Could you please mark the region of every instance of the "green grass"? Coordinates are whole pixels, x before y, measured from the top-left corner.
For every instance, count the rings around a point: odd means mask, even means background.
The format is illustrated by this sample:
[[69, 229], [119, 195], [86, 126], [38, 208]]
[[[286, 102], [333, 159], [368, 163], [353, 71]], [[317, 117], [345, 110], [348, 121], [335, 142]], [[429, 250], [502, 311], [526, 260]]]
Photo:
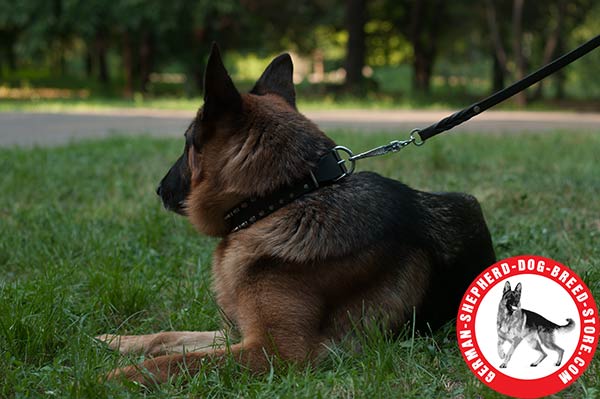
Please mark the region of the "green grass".
[[[57, 148], [0, 149], [0, 361], [0, 397], [165, 398], [210, 397], [302, 397], [500, 398], [470, 374], [456, 347], [453, 331], [442, 331], [433, 338], [386, 338], [373, 331], [364, 338], [364, 351], [358, 354], [337, 347], [317, 370], [287, 369], [256, 378], [236, 365], [206, 371], [185, 384], [180, 381], [146, 392], [132, 386], [101, 382], [99, 377], [115, 366], [138, 360], [120, 357], [94, 342], [92, 336], [108, 332], [133, 334], [170, 330], [204, 330], [217, 328], [220, 319], [210, 291], [210, 256], [216, 241], [197, 235], [186, 220], [163, 210], [153, 188], [180, 152], [183, 143], [177, 140], [117, 137], [95, 142], [85, 142]], [[580, 272], [596, 297], [600, 299], [600, 239], [600, 134], [561, 132], [539, 135], [445, 135], [420, 148], [407, 148], [397, 155], [361, 162], [358, 169], [370, 169], [403, 181], [418, 189], [463, 191], [475, 194], [482, 203], [499, 258], [528, 252], [554, 258]], [[600, 362], [597, 357], [584, 376], [558, 397], [597, 398], [600, 394]], [[339, 132], [333, 134], [337, 141], [359, 151], [389, 141], [393, 136], [372, 134], [368, 136]]]

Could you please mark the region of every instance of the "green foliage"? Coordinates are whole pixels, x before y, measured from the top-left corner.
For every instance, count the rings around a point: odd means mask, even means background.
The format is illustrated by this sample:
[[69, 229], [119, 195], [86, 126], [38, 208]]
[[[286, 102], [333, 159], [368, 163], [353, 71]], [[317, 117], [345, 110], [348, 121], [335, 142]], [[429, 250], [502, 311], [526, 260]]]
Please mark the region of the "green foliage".
[[[501, 398], [478, 382], [463, 362], [451, 328], [440, 332], [432, 338], [411, 338], [410, 331], [393, 339], [373, 330], [361, 339], [362, 351], [357, 354], [343, 345], [332, 347], [324, 362], [316, 369], [284, 369], [256, 377], [232, 363], [219, 370], [206, 370], [188, 383], [179, 380], [148, 392], [134, 386], [102, 382], [102, 375], [114, 367], [138, 362], [138, 357], [122, 358], [92, 340], [99, 333], [139, 334], [164, 330], [205, 330], [217, 328], [219, 315], [210, 291], [210, 258], [216, 241], [198, 235], [184, 219], [163, 210], [154, 192], [157, 183], [181, 150], [182, 140], [116, 137], [100, 141], [84, 142], [58, 148], [0, 149], [0, 233], [0, 397], [121, 398], [258, 397], [465, 398]], [[600, 132], [583, 133], [567, 131], [554, 134], [525, 134], [517, 136], [477, 134], [457, 134], [434, 139], [421, 148], [407, 148], [398, 155], [360, 161], [359, 170], [373, 170], [426, 191], [468, 191], [479, 198], [488, 221], [499, 258], [522, 253], [534, 253], [555, 258], [581, 273], [597, 299], [600, 295], [598, 225], [600, 185], [597, 157], [600, 147]], [[584, 376], [556, 398], [593, 398], [600, 383], [600, 360], [597, 356]], [[359, 152], [396, 138], [390, 135], [332, 132], [336, 141]]]
[[[0, 0], [0, 86], [25, 86], [35, 82], [15, 79], [24, 70], [49, 71], [54, 82], [46, 80], [50, 87], [58, 87], [66, 80], [80, 83], [79, 88], [102, 92], [103, 96], [132, 96], [132, 91], [152, 96], [167, 94], [192, 96], [201, 93], [204, 66], [211, 42], [216, 40], [230, 57], [248, 57], [254, 66], [246, 71], [238, 64], [239, 73], [245, 79], [256, 69], [257, 61], [282, 51], [293, 51], [307, 59], [309, 72], [313, 67], [310, 63], [316, 54], [322, 54], [327, 72], [344, 66], [348, 43], [347, 28], [344, 21], [345, 3], [334, 0], [314, 0], [299, 2], [284, 2], [272, 0], [219, 1], [199, 0], [116, 0], [108, 3], [102, 0]], [[417, 68], [416, 56], [421, 55], [420, 73], [411, 72], [410, 77], [413, 81], [424, 73], [432, 78], [430, 95], [441, 82], [449, 89], [467, 91], [478, 96], [488, 94], [492, 86], [493, 49], [486, 4], [494, 4], [502, 43], [507, 54], [505, 84], [514, 79], [515, 71], [514, 37], [511, 2], [487, 2], [423, 0], [368, 0], [365, 30], [366, 65], [376, 68]], [[595, 35], [600, 20], [598, 3], [591, 0], [551, 0], [544, 2], [525, 2], [522, 40], [524, 60], [528, 71], [542, 64], [547, 45], [556, 26], [561, 27], [555, 56]], [[563, 91], [572, 98], [594, 99], [600, 96], [594, 68], [599, 58], [597, 51], [566, 70], [566, 80], [556, 80], [541, 93], [549, 97]], [[149, 82], [151, 72], [176, 72], [185, 76], [185, 82], [169, 92], [170, 87]], [[385, 81], [369, 86], [371, 92], [391, 92]], [[416, 96], [424, 95], [408, 87], [394, 94]]]
[[[583, 98], [600, 98], [600, 81], [598, 78], [598, 65], [600, 65], [600, 51], [596, 50], [577, 62], [569, 68], [567, 78], [567, 86], [571, 94]], [[599, 34], [600, 18], [600, 4], [596, 4], [594, 8], [587, 14], [582, 24], [577, 27], [574, 31], [570, 43], [575, 46]]]

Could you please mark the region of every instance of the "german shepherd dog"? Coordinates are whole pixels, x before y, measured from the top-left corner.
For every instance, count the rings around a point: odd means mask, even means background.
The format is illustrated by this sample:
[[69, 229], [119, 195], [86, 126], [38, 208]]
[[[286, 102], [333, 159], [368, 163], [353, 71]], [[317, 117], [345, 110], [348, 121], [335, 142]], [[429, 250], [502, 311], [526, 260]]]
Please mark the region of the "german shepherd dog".
[[[561, 366], [564, 350], [555, 343], [554, 333], [558, 331], [572, 331], [576, 325], [572, 318], [566, 319], [567, 324], [563, 326], [558, 325], [548, 320], [535, 312], [521, 308], [521, 298], [522, 286], [519, 282], [513, 291], [508, 280], [504, 286], [502, 298], [499, 304], [497, 322], [498, 343], [497, 347], [499, 356], [503, 361], [500, 368], [506, 368], [517, 346], [524, 340], [534, 349], [540, 353], [539, 358], [529, 366], [536, 367], [547, 357], [547, 353], [543, 350], [542, 345], [558, 353], [558, 358], [555, 365]], [[505, 342], [510, 342], [510, 349], [505, 353], [503, 347]]]
[[490, 235], [477, 200], [467, 194], [449, 193], [432, 194], [414, 190], [399, 182], [368, 172], [356, 173], [307, 193], [280, 207], [246, 228], [233, 229], [230, 210], [245, 202], [267, 197], [293, 186], [310, 174], [324, 154], [330, 153], [336, 143], [297, 110], [292, 76], [293, 66], [289, 54], [280, 55], [272, 61], [249, 93], [240, 95], [225, 69], [218, 49], [214, 44], [205, 71], [204, 104], [185, 133], [184, 152], [161, 181], [158, 192], [166, 208], [187, 217], [200, 233], [222, 238], [213, 255], [212, 271], [213, 287], [218, 305], [240, 334], [242, 340], [231, 345], [222, 346], [223, 332], [167, 332], [138, 336], [103, 335], [98, 338], [123, 353], [140, 352], [152, 356], [140, 365], [113, 370], [108, 377], [122, 377], [143, 383], [162, 382], [181, 372], [197, 373], [205, 360], [216, 367], [229, 357], [258, 373], [269, 369], [271, 357], [298, 364], [315, 364], [326, 351], [326, 344], [338, 341], [366, 324], [375, 322], [387, 331], [396, 331], [415, 317], [419, 327], [426, 331], [437, 328], [454, 317], [460, 300], [468, 285], [481, 270], [496, 261]]

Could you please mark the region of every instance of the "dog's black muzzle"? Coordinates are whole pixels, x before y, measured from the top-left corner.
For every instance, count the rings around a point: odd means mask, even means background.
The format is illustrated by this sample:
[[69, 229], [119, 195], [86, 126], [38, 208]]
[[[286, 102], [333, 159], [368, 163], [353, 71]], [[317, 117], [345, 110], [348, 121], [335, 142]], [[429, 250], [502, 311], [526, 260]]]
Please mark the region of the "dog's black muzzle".
[[161, 181], [156, 191], [157, 195], [159, 195], [165, 208], [166, 209], [185, 216], [185, 209], [184, 204], [190, 190], [190, 175], [182, 156], [173, 166]]

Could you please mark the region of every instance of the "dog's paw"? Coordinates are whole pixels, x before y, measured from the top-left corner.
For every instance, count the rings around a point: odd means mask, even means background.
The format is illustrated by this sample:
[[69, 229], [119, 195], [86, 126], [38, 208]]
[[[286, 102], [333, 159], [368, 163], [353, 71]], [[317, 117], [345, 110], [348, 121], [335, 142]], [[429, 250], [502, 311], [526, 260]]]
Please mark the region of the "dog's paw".
[[502, 368], [506, 368], [507, 367], [506, 363], [503, 363], [498, 367]]
[[154, 387], [167, 382], [169, 378], [179, 374], [181, 370], [177, 359], [181, 359], [181, 356], [163, 356], [161, 357], [148, 359], [138, 364], [115, 369], [111, 371], [105, 376], [107, 381], [127, 381], [146, 388]]
[[530, 367], [537, 367], [538, 364], [536, 363], [532, 363], [531, 362]]
[[126, 383], [131, 383], [138, 386], [147, 388], [156, 385], [160, 381], [156, 381], [152, 373], [140, 366], [128, 366], [126, 367], [118, 368], [110, 371], [110, 372], [104, 376], [106, 381], [116, 381]]
[[143, 343], [139, 336], [116, 335], [110, 334], [105, 334], [94, 337], [96, 340], [101, 342], [107, 345], [111, 349], [119, 352], [123, 354], [143, 352]]
[[557, 365], [557, 367], [561, 365], [562, 362], [561, 361], [557, 361], [555, 364], [556, 367]]
[[118, 350], [120, 343], [120, 337], [119, 335], [107, 334], [103, 334], [94, 337], [95, 340], [107, 345], [110, 349], [117, 350]]

